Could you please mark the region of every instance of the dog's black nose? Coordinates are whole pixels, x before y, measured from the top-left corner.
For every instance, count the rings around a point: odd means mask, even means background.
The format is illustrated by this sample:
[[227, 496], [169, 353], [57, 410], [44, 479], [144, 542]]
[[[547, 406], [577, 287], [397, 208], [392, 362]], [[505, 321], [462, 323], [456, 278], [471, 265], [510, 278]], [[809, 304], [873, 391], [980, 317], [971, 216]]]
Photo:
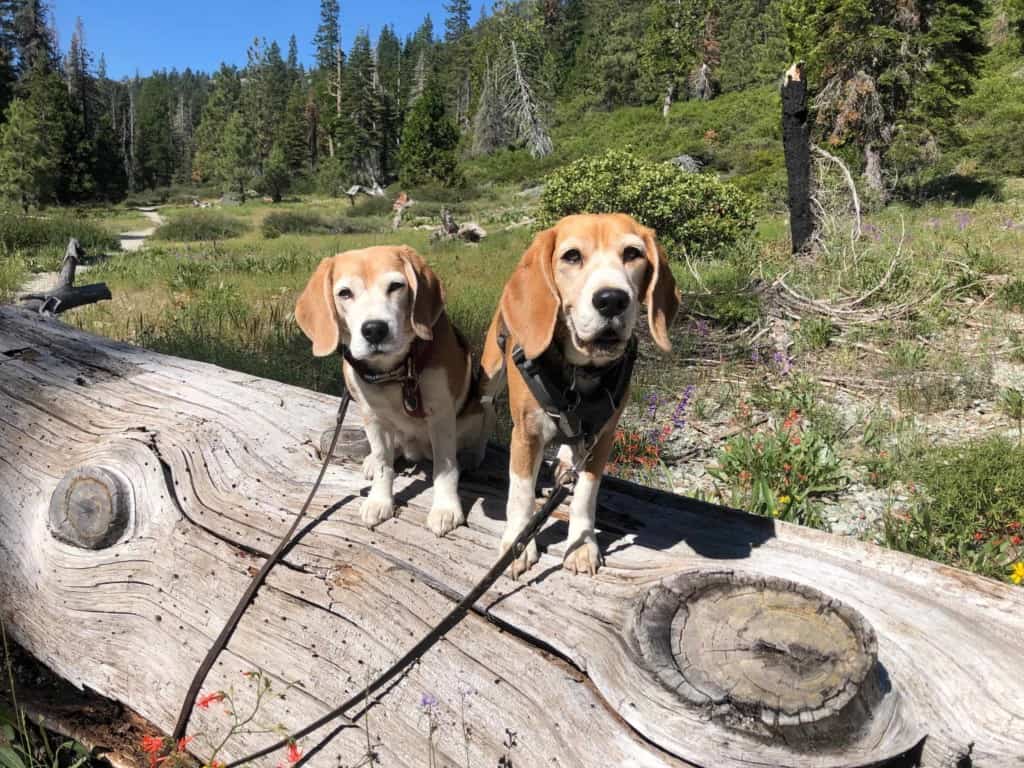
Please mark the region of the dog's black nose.
[[630, 300], [629, 294], [625, 291], [620, 289], [602, 289], [593, 294], [592, 302], [594, 306], [601, 315], [606, 318], [611, 318], [620, 315], [625, 311], [629, 304]]
[[379, 320], [371, 320], [363, 323], [361, 327], [361, 332], [364, 338], [371, 344], [378, 344], [388, 337], [389, 331], [388, 322]]

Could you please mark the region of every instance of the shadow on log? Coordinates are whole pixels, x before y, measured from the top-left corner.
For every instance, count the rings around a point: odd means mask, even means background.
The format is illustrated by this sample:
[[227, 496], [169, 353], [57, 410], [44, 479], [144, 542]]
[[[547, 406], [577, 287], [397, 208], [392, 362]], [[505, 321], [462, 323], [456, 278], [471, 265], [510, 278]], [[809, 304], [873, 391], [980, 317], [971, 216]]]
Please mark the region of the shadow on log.
[[[447, 638], [371, 702], [368, 730], [384, 767], [425, 764], [424, 695], [437, 700], [436, 763], [492, 768], [505, 753], [505, 729], [518, 733], [513, 765], [575, 768], [704, 766], [710, 768], [909, 766], [952, 768], [969, 755], [975, 766], [1019, 766], [1024, 590], [860, 542], [609, 479], [603, 486], [597, 525], [607, 564], [595, 578], [573, 576], [562, 569], [568, 509], [560, 508], [539, 537], [541, 560], [524, 581], [501, 578]], [[261, 562], [293, 520], [317, 472], [320, 435], [334, 421], [336, 398], [106, 340], [14, 308], [0, 308], [0, 594], [0, 616], [17, 642], [67, 680], [129, 706], [160, 728], [171, 729], [192, 674]], [[414, 466], [395, 478], [401, 515], [371, 531], [360, 524], [359, 501], [365, 490], [359, 410], [350, 410], [345, 441], [354, 455], [331, 466], [310, 511], [316, 515], [259, 593], [207, 681], [206, 691], [234, 690], [240, 708], [251, 702], [243, 673], [260, 668], [285, 696], [267, 698], [255, 729], [232, 740], [217, 758], [226, 763], [276, 739], [261, 728], [295, 730], [352, 695], [429, 631], [494, 563], [504, 523], [508, 457], [497, 453], [460, 483], [468, 523], [440, 541], [424, 525], [432, 499], [429, 469]], [[367, 733], [349, 728], [311, 762], [313, 766], [355, 765], [366, 751]], [[191, 730], [215, 739], [225, 731], [223, 711], [197, 708]], [[284, 756], [273, 754], [257, 764], [275, 766]], [[203, 739], [191, 747], [207, 760]]]
[[77, 307], [111, 299], [112, 295], [106, 283], [100, 283], [77, 287], [74, 286], [75, 272], [85, 255], [84, 250], [77, 239], [72, 238], [67, 246], [56, 286], [50, 292], [25, 294], [17, 298], [21, 306], [45, 315], [56, 315]]

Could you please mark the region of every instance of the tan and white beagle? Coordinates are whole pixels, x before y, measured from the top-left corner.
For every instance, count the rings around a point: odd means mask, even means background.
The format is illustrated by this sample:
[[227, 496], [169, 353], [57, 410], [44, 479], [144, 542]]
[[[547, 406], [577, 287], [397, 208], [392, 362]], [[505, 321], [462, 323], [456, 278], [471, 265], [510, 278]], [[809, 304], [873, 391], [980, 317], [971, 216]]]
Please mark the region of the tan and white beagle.
[[484, 411], [474, 396], [471, 351], [446, 316], [444, 290], [437, 276], [414, 250], [406, 246], [381, 246], [341, 253], [322, 260], [296, 303], [295, 317], [318, 357], [332, 354], [342, 345], [345, 385], [362, 406], [371, 453], [363, 463], [364, 474], [373, 484], [360, 512], [364, 523], [372, 527], [395, 515], [393, 492], [395, 459], [400, 456], [412, 461], [432, 458], [434, 478], [433, 501], [427, 522], [431, 530], [441, 537], [466, 520], [458, 494], [458, 456], [474, 467], [482, 461], [493, 419], [493, 410]]
[[[503, 552], [509, 548], [535, 510], [535, 486], [545, 447], [566, 432], [539, 402], [512, 357], [541, 362], [553, 356], [557, 362], [547, 368], [563, 368], [566, 382], [576, 382], [577, 374], [600, 378], [602, 370], [612, 370], [627, 354], [643, 302], [647, 304], [647, 319], [654, 342], [665, 352], [671, 349], [668, 330], [680, 303], [675, 281], [652, 231], [623, 214], [567, 216], [551, 228], [538, 233], [506, 285], [485, 342], [482, 361], [484, 396], [493, 396], [507, 381], [513, 429], [510, 450], [510, 480], [506, 526], [500, 546]], [[565, 567], [574, 572], [595, 574], [602, 562], [594, 528], [599, 484], [613, 444], [615, 430], [626, 400], [623, 395], [603, 426], [594, 429], [593, 444], [577, 481], [571, 506]], [[513, 564], [513, 576], [524, 572], [539, 559], [536, 545], [533, 541]], [[574, 466], [584, 447], [578, 442], [560, 447], [558, 455], [563, 465]], [[606, 394], [599, 386], [596, 397]]]

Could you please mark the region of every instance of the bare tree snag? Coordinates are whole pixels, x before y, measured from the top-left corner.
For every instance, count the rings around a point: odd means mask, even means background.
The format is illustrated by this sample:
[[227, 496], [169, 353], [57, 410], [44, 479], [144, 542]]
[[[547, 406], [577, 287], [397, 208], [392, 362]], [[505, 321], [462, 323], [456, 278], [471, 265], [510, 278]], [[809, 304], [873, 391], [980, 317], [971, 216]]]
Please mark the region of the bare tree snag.
[[112, 296], [105, 282], [78, 287], [74, 287], [75, 271], [84, 255], [84, 250], [76, 239], [72, 238], [67, 246], [56, 286], [51, 291], [44, 293], [31, 293], [22, 295], [18, 299], [22, 307], [39, 312], [40, 314], [55, 315], [77, 307], [105, 300], [110, 300]]
[[397, 231], [401, 225], [405, 210], [414, 204], [415, 202], [407, 193], [402, 191], [395, 200], [392, 207], [394, 214], [392, 222], [392, 230]]
[[787, 70], [782, 87], [782, 131], [788, 183], [788, 202], [793, 253], [802, 253], [809, 245], [815, 229], [815, 223], [811, 208], [811, 179], [810, 134], [808, 120], [808, 91], [803, 69], [803, 62], [796, 62]]
[[[564, 572], [567, 508], [560, 508], [540, 536], [541, 562], [519, 583], [503, 577], [446, 639], [371, 703], [369, 726], [382, 766], [409, 768], [425, 764], [425, 722], [418, 703], [425, 692], [439, 702], [436, 764], [492, 768], [504, 753], [505, 728], [519, 734], [513, 765], [577, 767], [823, 768], [910, 764], [915, 749], [924, 768], [951, 768], [967, 754], [976, 766], [1014, 766], [1020, 761], [1020, 638], [1024, 636], [1024, 590], [862, 542], [750, 515], [606, 478], [597, 525], [607, 564], [594, 579]], [[318, 442], [337, 412], [335, 398], [106, 340], [12, 307], [0, 308], [0, 617], [15, 640], [64, 678], [126, 705], [159, 727], [171, 728], [190, 679], [251, 576], [296, 515], [318, 470]], [[301, 726], [352, 694], [420, 639], [494, 563], [504, 522], [508, 456], [497, 455], [460, 482], [468, 523], [440, 541], [424, 525], [433, 498], [428, 467], [412, 467], [395, 478], [401, 515], [370, 531], [360, 523], [359, 505], [367, 484], [359, 454], [362, 419], [354, 407], [345, 426], [354, 453], [329, 468], [303, 535], [269, 576], [207, 682], [206, 690], [246, 690], [241, 671], [262, 668], [285, 697], [268, 699], [255, 727], [231, 742], [218, 759], [234, 760], [277, 737], [261, 728]], [[346, 730], [311, 763], [315, 768], [359, 763], [368, 739], [362, 730]], [[215, 706], [197, 711], [190, 732], [222, 735], [225, 717]], [[82, 544], [58, 535], [61, 509], [74, 512]], [[127, 519], [114, 499], [124, 487], [131, 491]], [[47, 509], [56, 502], [58, 525], [47, 527]], [[257, 765], [275, 766], [284, 755], [271, 755]], [[205, 760], [204, 741], [190, 745]]]

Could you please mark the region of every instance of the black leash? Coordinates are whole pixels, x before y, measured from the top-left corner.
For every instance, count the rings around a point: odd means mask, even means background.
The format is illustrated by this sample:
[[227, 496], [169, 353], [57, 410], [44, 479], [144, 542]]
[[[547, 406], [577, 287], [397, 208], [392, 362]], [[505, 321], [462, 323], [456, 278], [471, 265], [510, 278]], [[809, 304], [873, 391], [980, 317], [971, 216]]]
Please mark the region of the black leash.
[[[476, 601], [488, 591], [516, 557], [522, 553], [526, 545], [539, 531], [557, 506], [565, 499], [569, 492], [569, 483], [563, 483], [555, 487], [551, 495], [533, 516], [511, 546], [498, 560], [481, 580], [444, 618], [441, 622], [392, 665], [362, 690], [334, 709], [309, 724], [268, 746], [227, 764], [224, 768], [235, 768], [285, 747], [343, 716], [345, 712], [360, 702], [365, 700], [409, 666], [417, 661], [467, 615]], [[352, 726], [369, 709], [368, 705], [351, 720], [335, 729], [317, 744], [307, 749], [302, 756], [291, 768], [300, 768], [343, 729]]]
[[335, 430], [316, 480], [306, 500], [288, 531], [280, 540], [276, 549], [266, 560], [249, 585], [195, 674], [181, 709], [171, 738], [174, 745], [184, 736], [197, 698], [209, 672], [217, 658], [227, 645], [245, 611], [264, 582], [271, 569], [276, 565], [292, 543], [292, 537], [306, 514], [321, 484], [334, 453], [351, 397], [346, 388], [340, 402]]
[[[350, 727], [370, 709], [369, 697], [418, 660], [468, 614], [474, 605], [494, 584], [516, 557], [522, 554], [527, 543], [535, 537], [555, 509], [569, 495], [571, 483], [584, 459], [580, 459], [569, 474], [559, 481], [547, 500], [531, 518], [512, 544], [474, 588], [460, 600], [436, 626], [399, 659], [362, 690], [320, 718], [266, 747], [229, 763], [225, 768], [236, 768], [285, 747], [342, 717], [346, 711], [362, 701], [367, 705], [352, 718], [341, 724], [305, 752], [291, 768], [300, 768], [343, 730]], [[181, 709], [170, 743], [177, 744], [184, 736], [197, 698], [211, 668], [228, 643], [242, 616], [269, 573], [293, 543], [292, 538], [318, 490], [334, 453], [351, 397], [346, 388], [341, 400], [334, 433], [315, 482], [295, 521], [251, 582], [195, 674]]]

